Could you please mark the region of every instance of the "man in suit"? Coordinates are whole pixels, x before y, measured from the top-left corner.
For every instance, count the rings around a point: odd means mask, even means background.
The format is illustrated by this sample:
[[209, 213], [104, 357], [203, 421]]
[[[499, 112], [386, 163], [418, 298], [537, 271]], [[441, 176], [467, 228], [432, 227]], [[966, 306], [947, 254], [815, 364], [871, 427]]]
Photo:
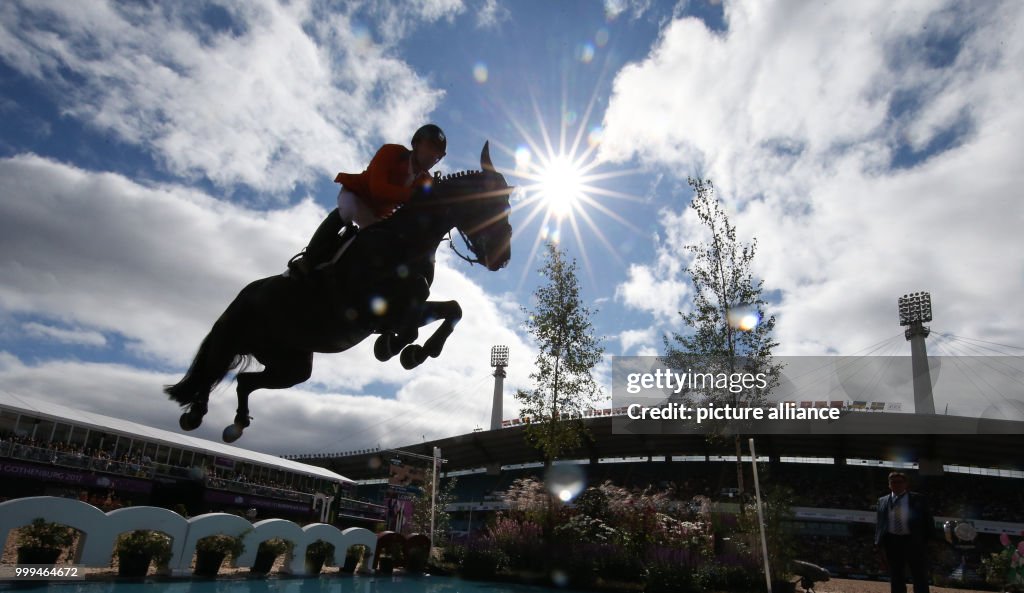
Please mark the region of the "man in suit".
[[908, 478], [901, 472], [894, 471], [889, 474], [888, 481], [891, 492], [878, 500], [874, 545], [882, 554], [889, 571], [891, 593], [906, 593], [906, 565], [910, 567], [914, 593], [928, 593], [927, 541], [934, 535], [934, 521], [924, 495], [908, 491]]

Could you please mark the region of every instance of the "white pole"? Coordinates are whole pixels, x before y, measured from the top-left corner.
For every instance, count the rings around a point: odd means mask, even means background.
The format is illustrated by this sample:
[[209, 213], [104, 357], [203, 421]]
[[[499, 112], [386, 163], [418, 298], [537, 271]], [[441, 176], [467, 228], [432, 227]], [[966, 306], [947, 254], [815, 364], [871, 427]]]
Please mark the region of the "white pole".
[[433, 451], [432, 472], [432, 489], [431, 512], [430, 539], [430, 552], [432, 555], [434, 546], [436, 504], [438, 481], [438, 461], [442, 452], [439, 447], [434, 447]]
[[749, 444], [752, 460], [753, 473], [754, 479], [758, 521], [759, 525], [765, 575], [768, 593], [772, 593], [771, 577], [769, 565], [765, 531], [765, 526], [762, 511], [757, 465], [757, 458], [753, 438], [749, 438]]

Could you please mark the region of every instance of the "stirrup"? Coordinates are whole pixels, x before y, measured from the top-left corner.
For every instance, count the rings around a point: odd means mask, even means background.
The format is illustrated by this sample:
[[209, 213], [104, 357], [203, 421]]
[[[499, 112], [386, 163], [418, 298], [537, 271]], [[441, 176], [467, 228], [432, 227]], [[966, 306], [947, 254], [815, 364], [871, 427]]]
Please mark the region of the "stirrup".
[[352, 243], [359, 231], [359, 227], [352, 222], [348, 222], [343, 227], [341, 232], [339, 232], [335, 249], [333, 251], [333, 256], [326, 261], [315, 267], [318, 269], [324, 267], [333, 266], [340, 258]]
[[303, 250], [291, 258], [287, 264], [289, 275], [299, 279], [307, 277], [312, 271], [309, 261], [308, 255], [305, 250]]

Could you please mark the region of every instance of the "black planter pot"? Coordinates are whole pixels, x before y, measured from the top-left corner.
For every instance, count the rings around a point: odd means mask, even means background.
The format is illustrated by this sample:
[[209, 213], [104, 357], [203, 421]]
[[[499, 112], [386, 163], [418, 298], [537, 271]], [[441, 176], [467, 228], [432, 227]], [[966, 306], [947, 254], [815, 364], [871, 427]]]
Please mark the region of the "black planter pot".
[[222, 563], [227, 554], [223, 552], [211, 551], [198, 551], [196, 555], [196, 561], [194, 571], [195, 576], [208, 577], [212, 577], [216, 576]]
[[429, 549], [416, 547], [406, 551], [405, 563], [405, 567], [408, 572], [417, 574], [425, 572], [427, 567], [429, 556]]
[[339, 571], [346, 574], [350, 574], [354, 573], [359, 560], [359, 556], [346, 555], [345, 561], [343, 565]]
[[390, 557], [383, 557], [379, 560], [377, 572], [381, 574], [392, 574], [394, 567], [394, 558]]
[[17, 562], [19, 565], [30, 564], [39, 564], [54, 565], [63, 551], [59, 548], [35, 547], [24, 546], [17, 549]]
[[277, 557], [277, 554], [273, 552], [264, 552], [262, 551], [257, 553], [256, 558], [252, 567], [251, 572], [265, 575], [270, 572]]
[[305, 566], [307, 575], [319, 575], [326, 560], [326, 557], [307, 557], [305, 561]]
[[772, 593], [795, 593], [796, 589], [796, 583], [786, 580], [772, 580]]
[[151, 555], [142, 553], [124, 552], [118, 552], [118, 575], [122, 577], [140, 578], [146, 576], [151, 560]]

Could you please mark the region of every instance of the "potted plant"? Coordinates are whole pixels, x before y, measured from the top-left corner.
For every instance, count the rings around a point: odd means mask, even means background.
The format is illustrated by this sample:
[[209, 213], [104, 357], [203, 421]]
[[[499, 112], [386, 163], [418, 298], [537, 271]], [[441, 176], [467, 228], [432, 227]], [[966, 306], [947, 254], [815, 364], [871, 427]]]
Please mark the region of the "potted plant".
[[406, 571], [412, 573], [422, 573], [426, 571], [430, 554], [430, 539], [426, 535], [420, 534], [416, 534], [411, 536], [406, 540], [403, 551], [404, 555]]
[[244, 546], [240, 537], [220, 534], [198, 539], [196, 546], [196, 561], [194, 571], [195, 576], [212, 577], [216, 576], [223, 561], [229, 555], [233, 558], [237, 558], [244, 550]]
[[127, 534], [123, 534], [118, 538], [115, 549], [118, 559], [118, 575], [124, 577], [144, 577], [152, 560], [159, 567], [164, 566], [169, 562], [171, 555], [170, 538], [162, 533], [149, 530], [136, 530]]
[[1001, 551], [992, 553], [982, 561], [986, 582], [997, 587], [1002, 591], [1009, 592], [1017, 592], [1024, 591], [1024, 539], [1015, 546], [1007, 534], [1001, 533], [999, 540], [1003, 547]]
[[350, 574], [354, 573], [359, 563], [363, 558], [366, 548], [364, 545], [355, 545], [349, 547], [346, 552], [345, 561], [343, 567], [340, 569], [342, 573]]
[[264, 575], [270, 572], [277, 557], [293, 548], [293, 542], [279, 538], [272, 538], [260, 543], [256, 557], [250, 572], [258, 574]]
[[40, 517], [33, 520], [30, 525], [22, 528], [19, 532], [17, 555], [17, 564], [55, 564], [62, 553], [71, 546], [74, 541], [74, 530], [61, 524], [49, 522]]
[[401, 565], [402, 553], [402, 543], [396, 539], [388, 541], [385, 545], [380, 546], [381, 550], [381, 555], [378, 565], [378, 572], [385, 574], [391, 574], [396, 566]]
[[318, 540], [307, 546], [306, 559], [305, 558], [306, 574], [313, 575], [319, 574], [327, 558], [333, 554], [334, 550], [334, 545], [322, 540]]

